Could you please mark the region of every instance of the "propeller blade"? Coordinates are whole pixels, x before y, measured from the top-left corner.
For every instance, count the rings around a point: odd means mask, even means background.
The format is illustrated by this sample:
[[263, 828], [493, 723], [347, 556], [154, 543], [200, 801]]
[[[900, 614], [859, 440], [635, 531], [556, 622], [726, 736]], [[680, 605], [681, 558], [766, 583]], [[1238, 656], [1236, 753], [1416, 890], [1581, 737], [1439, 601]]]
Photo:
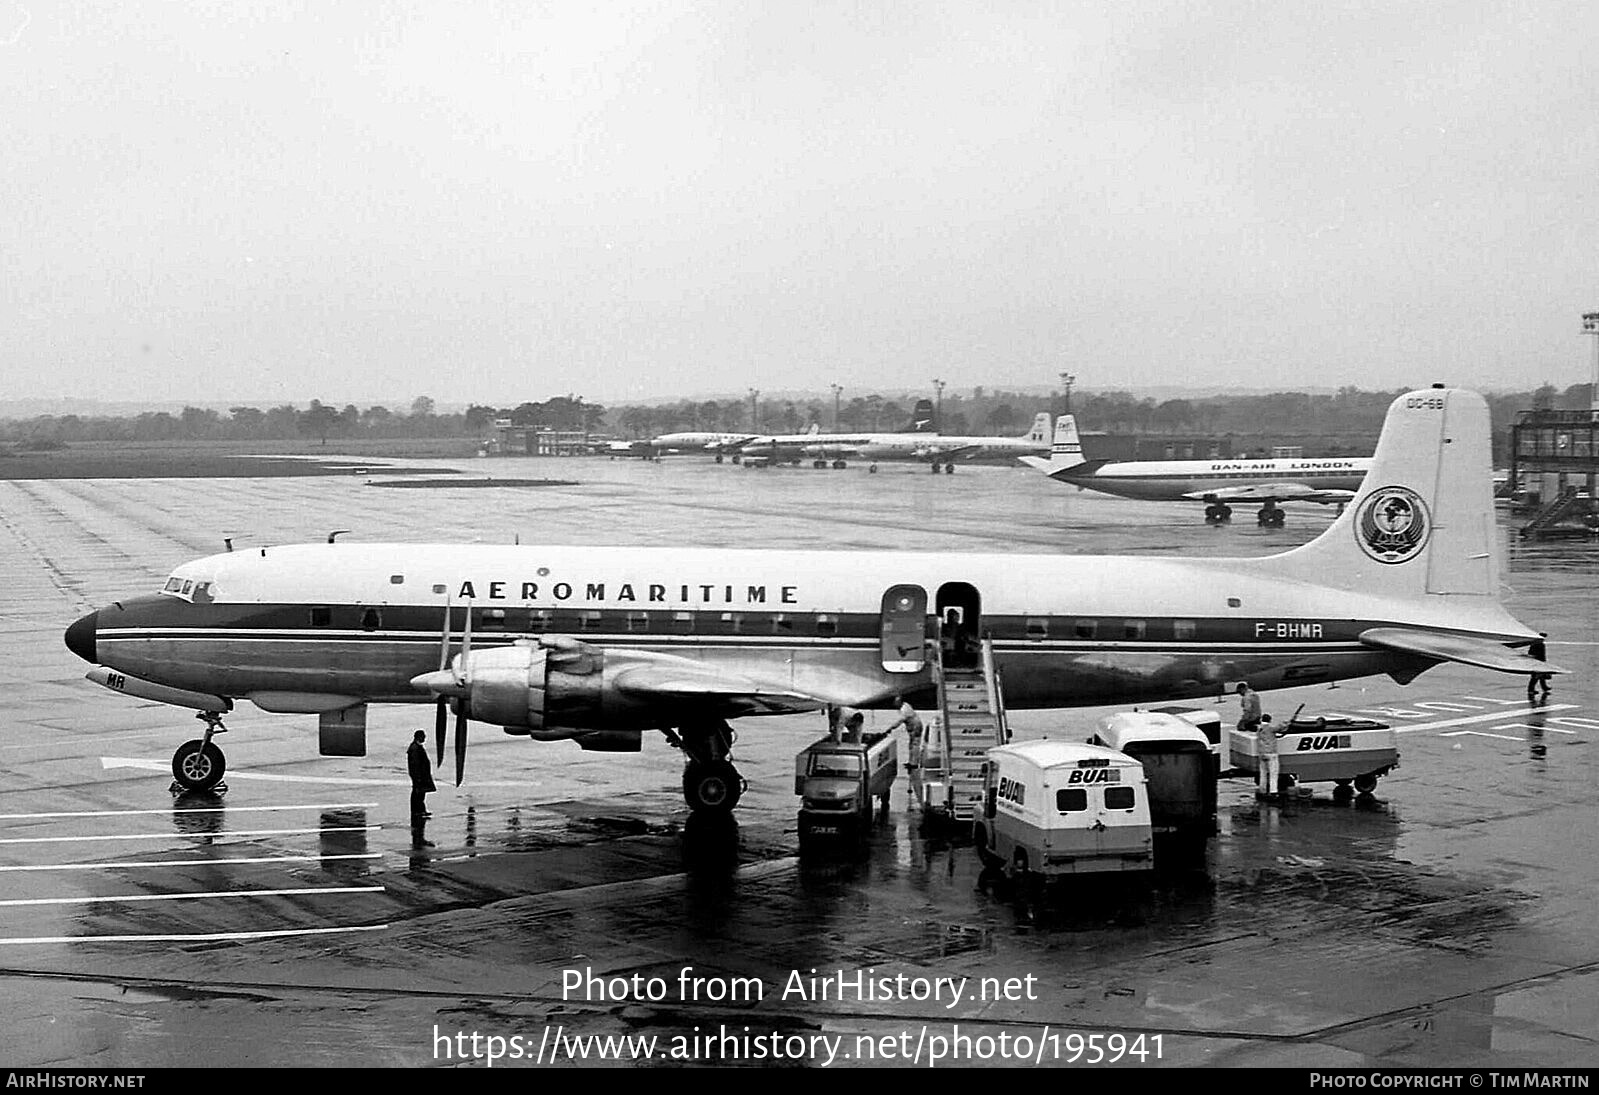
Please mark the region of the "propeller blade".
[[467, 744], [467, 712], [466, 705], [463, 701], [458, 708], [454, 742], [456, 786], [460, 786], [462, 781]]
[[465, 618], [461, 651], [456, 660], [456, 675], [458, 683], [465, 685], [470, 684], [470, 661], [472, 634], [472, 602], [468, 600], [465, 610]]
[[441, 696], [436, 703], [436, 716], [434, 732], [437, 758], [435, 767], [442, 766], [445, 749], [446, 726], [448, 715], [448, 698]]
[[449, 646], [452, 621], [452, 612], [449, 594], [446, 592], [446, 601], [444, 617], [444, 623], [441, 635], [441, 645], [438, 669], [442, 671], [448, 667]]

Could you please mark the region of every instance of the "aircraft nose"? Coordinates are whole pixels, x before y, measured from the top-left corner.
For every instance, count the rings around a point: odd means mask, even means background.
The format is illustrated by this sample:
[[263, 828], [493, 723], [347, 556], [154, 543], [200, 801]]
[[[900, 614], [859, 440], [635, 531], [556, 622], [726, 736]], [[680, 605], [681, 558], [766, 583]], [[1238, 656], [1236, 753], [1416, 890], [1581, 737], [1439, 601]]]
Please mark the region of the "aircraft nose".
[[66, 647], [80, 658], [91, 664], [98, 664], [97, 653], [97, 620], [98, 612], [92, 612], [75, 621], [66, 631], [64, 638]]

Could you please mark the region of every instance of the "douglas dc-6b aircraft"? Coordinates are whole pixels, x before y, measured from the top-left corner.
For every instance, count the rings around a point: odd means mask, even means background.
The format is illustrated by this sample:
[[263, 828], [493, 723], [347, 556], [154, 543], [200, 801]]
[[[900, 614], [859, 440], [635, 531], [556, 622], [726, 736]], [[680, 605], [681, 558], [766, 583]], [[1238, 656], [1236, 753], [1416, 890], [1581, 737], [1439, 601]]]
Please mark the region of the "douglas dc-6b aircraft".
[[1276, 502], [1301, 501], [1343, 505], [1352, 499], [1371, 463], [1371, 458], [1269, 459], [1110, 462], [1102, 460], [1085, 460], [1074, 416], [1067, 414], [1058, 418], [1050, 458], [1021, 456], [1023, 462], [1061, 482], [1097, 491], [1137, 499], [1171, 501], [1206, 501], [1206, 521], [1217, 522], [1230, 520], [1229, 502], [1260, 502], [1259, 524], [1282, 525], [1283, 515]]
[[1559, 671], [1516, 651], [1537, 637], [1501, 606], [1486, 403], [1473, 392], [1441, 389], [1414, 391], [1393, 402], [1367, 480], [1345, 512], [1316, 540], [1283, 554], [1250, 560], [1040, 555], [335, 543], [276, 547], [214, 555], [179, 566], [158, 593], [118, 601], [71, 624], [65, 644], [93, 667], [89, 679], [130, 695], [195, 709], [208, 728], [174, 755], [173, 773], [184, 787], [214, 787], [225, 761], [211, 738], [237, 699], [268, 710], [318, 714], [324, 754], [364, 756], [366, 703], [435, 702], [441, 756], [447, 705], [456, 711], [457, 782], [470, 718], [541, 740], [573, 739], [589, 750], [636, 751], [644, 731], [659, 730], [686, 753], [683, 793], [694, 811], [728, 811], [744, 787], [730, 759], [732, 717], [810, 711], [832, 704], [886, 708], [897, 694], [928, 699], [934, 688], [926, 638], [946, 608], [957, 606], [991, 646], [1010, 708], [1043, 708], [1218, 695], [1237, 680], [1263, 690], [1384, 673], [1403, 683], [1442, 661], [1522, 674]]
[[808, 455], [836, 460], [835, 467], [843, 467], [846, 455], [876, 463], [880, 461], [909, 461], [929, 464], [934, 472], [952, 473], [956, 462], [1017, 458], [1049, 451], [1049, 414], [1043, 411], [1036, 416], [1031, 431], [1015, 437], [995, 436], [963, 436], [926, 433], [875, 434], [859, 438], [820, 438], [820, 444], [804, 449]]

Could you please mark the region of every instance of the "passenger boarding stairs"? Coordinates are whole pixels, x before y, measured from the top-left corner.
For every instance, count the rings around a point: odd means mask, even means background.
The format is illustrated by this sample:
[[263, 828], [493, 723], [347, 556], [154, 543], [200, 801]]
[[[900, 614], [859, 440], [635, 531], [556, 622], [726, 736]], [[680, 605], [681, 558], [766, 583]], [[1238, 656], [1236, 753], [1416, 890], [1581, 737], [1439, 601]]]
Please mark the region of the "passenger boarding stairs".
[[1542, 538], [1553, 535], [1568, 534], [1583, 535], [1589, 530], [1581, 527], [1556, 531], [1556, 527], [1562, 520], [1588, 510], [1590, 500], [1580, 495], [1575, 487], [1567, 487], [1558, 497], [1540, 509], [1527, 524], [1520, 529], [1520, 538]]
[[983, 638], [976, 665], [951, 665], [941, 642], [933, 665], [940, 717], [938, 727], [931, 728], [924, 758], [924, 811], [945, 821], [969, 823], [979, 810], [984, 794], [982, 767], [989, 749], [1006, 743], [1009, 737], [1000, 679], [994, 660], [991, 639]]

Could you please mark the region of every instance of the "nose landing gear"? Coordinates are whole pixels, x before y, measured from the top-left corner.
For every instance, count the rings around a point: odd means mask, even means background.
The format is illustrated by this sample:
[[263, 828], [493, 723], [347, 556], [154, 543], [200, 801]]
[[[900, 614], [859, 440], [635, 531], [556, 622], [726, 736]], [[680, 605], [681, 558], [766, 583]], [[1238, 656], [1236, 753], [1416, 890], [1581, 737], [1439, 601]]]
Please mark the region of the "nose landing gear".
[[173, 793], [201, 791], [225, 791], [226, 786], [222, 781], [226, 766], [223, 751], [211, 741], [215, 734], [226, 732], [220, 712], [200, 712], [195, 716], [207, 725], [202, 738], [188, 741], [179, 746], [172, 758]]

